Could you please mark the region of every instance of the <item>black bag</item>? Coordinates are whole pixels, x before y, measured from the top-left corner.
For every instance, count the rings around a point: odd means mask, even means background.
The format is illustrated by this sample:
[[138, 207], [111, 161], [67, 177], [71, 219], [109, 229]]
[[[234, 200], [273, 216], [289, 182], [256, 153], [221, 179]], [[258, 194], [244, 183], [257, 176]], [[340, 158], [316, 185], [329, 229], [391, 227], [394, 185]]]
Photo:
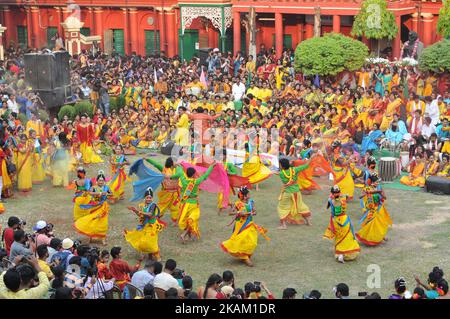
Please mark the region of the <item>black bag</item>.
[[450, 179], [443, 177], [435, 176], [431, 176], [427, 178], [425, 186], [426, 191], [429, 192], [436, 194], [445, 194], [450, 195]]
[[6, 165], [7, 167], [7, 171], [8, 175], [12, 175], [16, 173], [17, 171], [16, 165], [14, 163], [7, 161]]

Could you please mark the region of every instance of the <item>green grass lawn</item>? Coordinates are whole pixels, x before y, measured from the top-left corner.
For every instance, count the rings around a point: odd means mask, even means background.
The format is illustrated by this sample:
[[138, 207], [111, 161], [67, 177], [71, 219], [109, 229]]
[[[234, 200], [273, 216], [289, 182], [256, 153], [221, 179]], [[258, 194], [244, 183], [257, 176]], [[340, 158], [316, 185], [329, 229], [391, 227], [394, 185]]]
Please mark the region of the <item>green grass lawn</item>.
[[[388, 233], [389, 241], [378, 247], [370, 248], [362, 246], [361, 254], [356, 261], [340, 265], [334, 259], [333, 242], [321, 238], [329, 222], [329, 213], [326, 209], [326, 202], [331, 183], [324, 177], [317, 180], [323, 189], [303, 198], [312, 211], [312, 226], [290, 226], [287, 231], [277, 230], [278, 223], [277, 204], [281, 183], [277, 175], [262, 183], [259, 191], [251, 191], [258, 213], [254, 221], [269, 230], [270, 241], [265, 241], [261, 236], [253, 258], [256, 267], [250, 268], [221, 251], [219, 243], [228, 238], [232, 231], [231, 217], [217, 214], [216, 204], [218, 196], [204, 192], [200, 194], [201, 212], [200, 229], [202, 237], [199, 241], [182, 245], [177, 238], [177, 228], [170, 226], [160, 233], [160, 247], [163, 260], [170, 258], [176, 259], [179, 267], [193, 277], [195, 288], [205, 284], [208, 276], [215, 272], [220, 274], [227, 269], [234, 271], [237, 285], [242, 288], [247, 281], [264, 281], [278, 298], [285, 287], [294, 287], [300, 295], [315, 288], [321, 291], [324, 298], [333, 298], [332, 288], [336, 283], [345, 282], [350, 286], [351, 296], [357, 296], [359, 291], [378, 292], [385, 299], [393, 290], [393, 281], [400, 276], [405, 276], [408, 289], [412, 291], [415, 285], [413, 276], [417, 274], [425, 280], [432, 267], [438, 265], [447, 273], [450, 262], [449, 246], [450, 242], [450, 197], [392, 189], [387, 190], [387, 208], [395, 223]], [[0, 222], [5, 228], [8, 216], [15, 215], [27, 221], [26, 230], [30, 231], [36, 221], [43, 219], [54, 224], [56, 237], [82, 238], [72, 228], [73, 208], [71, 191], [52, 187], [48, 179], [44, 185], [35, 186], [29, 196], [16, 195], [5, 204], [6, 212], [0, 216]], [[108, 250], [114, 245], [123, 246], [123, 255], [133, 264], [139, 256], [123, 239], [122, 229], [136, 227], [136, 216], [125, 208], [131, 204], [127, 199], [111, 207], [109, 222]], [[381, 273], [381, 284], [379, 288], [368, 287], [366, 283], [369, 275], [368, 266], [374, 264], [379, 265]], [[358, 202], [354, 201], [349, 204], [348, 210], [357, 231], [359, 227], [357, 223], [361, 215]], [[88, 177], [94, 177], [99, 169], [104, 169], [107, 175], [111, 171], [106, 163], [88, 167]], [[131, 199], [132, 189], [131, 182], [126, 188], [126, 197]], [[138, 157], [130, 157], [131, 162]], [[169, 221], [168, 215], [162, 219]], [[162, 162], [164, 157], [157, 156]]]

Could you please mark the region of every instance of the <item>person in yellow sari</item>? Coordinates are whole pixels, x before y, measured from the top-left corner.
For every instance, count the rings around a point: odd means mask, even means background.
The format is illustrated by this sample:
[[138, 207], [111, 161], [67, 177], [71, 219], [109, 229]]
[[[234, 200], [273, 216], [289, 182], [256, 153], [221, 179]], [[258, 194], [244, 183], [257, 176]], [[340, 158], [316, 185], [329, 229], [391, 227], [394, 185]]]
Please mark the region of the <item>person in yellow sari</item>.
[[266, 240], [270, 240], [266, 235], [267, 230], [260, 226], [254, 223], [253, 218], [256, 214], [256, 211], [253, 199], [250, 198], [249, 190], [244, 186], [238, 191], [238, 201], [234, 204], [233, 211], [230, 215], [234, 216], [234, 226], [232, 236], [227, 240], [222, 242], [220, 246], [224, 252], [243, 261], [247, 266], [252, 267], [253, 265], [251, 258], [257, 246], [258, 240], [258, 231]]
[[177, 127], [176, 134], [174, 138], [175, 143], [181, 146], [188, 146], [189, 144], [189, 117], [187, 113], [186, 114], [187, 109], [185, 107], [181, 106], [178, 111], [179, 113], [178, 122], [177, 120], [176, 127]]
[[25, 134], [20, 134], [20, 142], [17, 146], [17, 159], [16, 159], [18, 190], [21, 192], [28, 192], [32, 190], [32, 166], [34, 151], [34, 147], [33, 143], [29, 140]]
[[258, 184], [267, 179], [272, 175], [272, 173], [269, 168], [262, 163], [260, 158], [258, 154], [254, 156], [250, 157], [249, 150], [249, 146], [247, 142], [245, 145], [246, 152], [243, 166], [242, 167], [242, 176], [248, 178], [250, 183], [257, 186], [256, 190], [258, 190]]
[[284, 230], [287, 229], [287, 224], [302, 224], [311, 225], [311, 213], [309, 207], [303, 202], [298, 180], [300, 172], [308, 168], [309, 162], [303, 165], [300, 165], [296, 167], [292, 167], [288, 159], [283, 158], [279, 160], [280, 168], [279, 176], [283, 184], [277, 208], [280, 221], [280, 225], [278, 229]]
[[101, 238], [104, 246], [106, 245], [106, 239], [108, 228], [108, 224], [109, 206], [107, 200], [112, 193], [110, 188], [105, 182], [105, 177], [103, 171], [99, 171], [97, 178], [97, 187], [93, 187], [90, 189], [91, 201], [90, 203], [83, 205], [79, 208], [86, 209], [90, 212], [82, 217], [81, 217], [74, 222], [73, 226], [77, 232], [88, 237], [90, 244], [93, 238]]
[[341, 192], [348, 197], [349, 200], [353, 199], [355, 186], [353, 178], [351, 172], [349, 162], [345, 159], [341, 153], [342, 144], [338, 141], [334, 141], [332, 144], [332, 152], [330, 157], [334, 180], [334, 185], [338, 185]]
[[160, 251], [158, 241], [160, 232], [166, 227], [166, 223], [160, 220], [160, 209], [153, 201], [153, 191], [150, 187], [145, 193], [145, 202], [139, 205], [139, 209], [132, 207], [128, 207], [128, 209], [135, 213], [139, 219], [139, 225], [133, 230], [124, 230], [124, 235], [125, 239], [134, 249], [143, 254], [149, 254], [151, 258], [157, 261], [161, 261]]
[[80, 218], [89, 214], [91, 210], [84, 208], [86, 207], [82, 205], [88, 205], [91, 200], [91, 196], [89, 193], [92, 185], [92, 181], [86, 178], [86, 170], [82, 167], [77, 168], [77, 179], [73, 181], [75, 188], [75, 192], [73, 200], [74, 204], [74, 208], [73, 212], [74, 218], [74, 223]]
[[156, 144], [155, 146], [159, 148], [163, 143], [167, 140], [169, 131], [168, 132], [167, 127], [164, 123], [162, 126], [161, 124], [161, 128], [158, 135], [156, 139]]
[[[166, 210], [170, 211], [170, 215], [174, 226], [176, 226], [179, 212], [179, 191], [178, 180], [167, 177], [163, 180], [161, 190], [157, 193], [158, 199], [158, 206], [161, 212], [160, 217], [162, 217]], [[151, 158], [146, 158], [146, 161], [155, 167], [166, 176], [170, 176], [176, 174], [175, 167], [172, 157], [168, 157], [165, 162], [164, 166], [157, 162]]]
[[185, 172], [181, 166], [177, 166], [175, 174], [170, 176], [171, 179], [179, 179], [180, 191], [180, 205], [178, 219], [178, 226], [181, 232], [180, 238], [183, 244], [186, 242], [186, 236], [192, 237], [193, 236], [198, 239], [200, 238], [199, 222], [200, 214], [200, 209], [198, 199], [199, 188], [200, 184], [208, 178], [217, 163], [214, 162], [203, 175], [197, 178], [193, 178], [197, 171], [194, 168], [190, 167]]
[[384, 205], [386, 197], [384, 192], [379, 185], [378, 172], [372, 172], [369, 177], [361, 199], [364, 202], [363, 209], [364, 214], [360, 222], [362, 227], [356, 234], [356, 238], [361, 242], [368, 246], [376, 246], [387, 240], [386, 236], [388, 229], [388, 227], [392, 225], [392, 220]]
[[136, 137], [133, 136], [129, 133], [127, 134], [124, 128], [120, 128], [118, 135], [119, 144], [123, 147], [124, 154], [129, 155], [135, 155], [136, 153], [136, 146], [138, 141]]
[[399, 114], [400, 108], [401, 103], [402, 105], [402, 99], [397, 96], [393, 93], [392, 92], [389, 96], [389, 101], [384, 115], [380, 126], [380, 130], [384, 132], [388, 129], [389, 129], [390, 123], [392, 122], [393, 116], [395, 113]]
[[113, 176], [110, 182], [109, 181], [109, 186], [112, 192], [111, 201], [114, 203], [120, 200], [124, 200], [124, 191], [126, 182], [129, 181], [129, 177], [127, 175], [125, 171], [125, 166], [130, 164], [125, 157], [124, 150], [121, 145], [117, 145], [114, 149], [114, 154], [110, 157], [111, 172]]
[[38, 185], [43, 183], [46, 175], [44, 168], [44, 151], [41, 146], [41, 142], [37, 136], [37, 132], [31, 129], [29, 132], [30, 142], [34, 147], [32, 158], [32, 183]]
[[[414, 166], [412, 165], [410, 164], [408, 169], [409, 173], [409, 175], [408, 176], [404, 176], [400, 179], [400, 183], [410, 186], [415, 186], [424, 187], [425, 185], [425, 177], [424, 179], [425, 167], [426, 163], [424, 157], [423, 159], [422, 155], [416, 154], [416, 160], [412, 163], [416, 164]], [[413, 167], [411, 171], [411, 166], [413, 166]]]
[[359, 254], [360, 248], [355, 236], [353, 226], [349, 216], [346, 214], [347, 206], [347, 196], [341, 193], [340, 186], [336, 185], [331, 188], [331, 194], [328, 200], [328, 204], [327, 208], [331, 209], [330, 223], [325, 232], [323, 237], [327, 239], [334, 239], [335, 245], [335, 257], [337, 261], [343, 263], [347, 261], [355, 260]]
[[435, 88], [437, 83], [437, 79], [433, 74], [429, 74], [426, 78], [424, 82], [424, 87], [423, 94], [422, 94], [424, 97], [431, 96], [433, 92], [433, 88]]

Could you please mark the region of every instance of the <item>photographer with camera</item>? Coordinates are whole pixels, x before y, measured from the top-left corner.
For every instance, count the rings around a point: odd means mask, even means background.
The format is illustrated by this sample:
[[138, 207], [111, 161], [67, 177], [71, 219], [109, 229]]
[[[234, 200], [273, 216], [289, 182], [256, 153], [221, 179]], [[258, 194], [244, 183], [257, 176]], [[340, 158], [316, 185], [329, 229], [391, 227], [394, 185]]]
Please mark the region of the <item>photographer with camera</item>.
[[9, 257], [11, 246], [14, 241], [14, 231], [20, 229], [25, 222], [26, 225], [26, 221], [21, 221], [18, 217], [14, 216], [10, 216], [7, 223], [8, 224], [8, 228], [7, 228], [3, 231], [2, 240], [4, 243], [5, 248]]
[[[23, 257], [25, 256], [17, 256], [14, 259], [15, 266], [9, 269], [0, 276], [0, 299], [40, 299], [44, 298], [50, 288], [50, 284], [46, 274], [42, 270], [39, 265], [38, 260], [33, 256]], [[38, 285], [35, 281], [36, 275], [38, 280]]]
[[266, 292], [267, 298], [268, 299], [275, 299], [275, 298], [271, 291], [269, 290], [264, 282], [255, 281], [254, 283], [250, 282], [246, 284], [245, 284], [244, 288], [245, 294], [245, 299], [260, 299], [263, 295], [262, 296], [262, 291]]
[[34, 255], [33, 254], [33, 242], [30, 234], [26, 234], [22, 229], [18, 229], [14, 232], [13, 239], [14, 237], [14, 242], [12, 243], [9, 258], [10, 261], [13, 262], [17, 256], [22, 256], [26, 257]]
[[33, 231], [35, 231], [35, 236], [36, 246], [39, 246], [44, 244], [48, 246], [50, 245], [51, 240], [53, 237], [53, 224], [46, 224], [48, 223], [40, 219], [33, 228]]

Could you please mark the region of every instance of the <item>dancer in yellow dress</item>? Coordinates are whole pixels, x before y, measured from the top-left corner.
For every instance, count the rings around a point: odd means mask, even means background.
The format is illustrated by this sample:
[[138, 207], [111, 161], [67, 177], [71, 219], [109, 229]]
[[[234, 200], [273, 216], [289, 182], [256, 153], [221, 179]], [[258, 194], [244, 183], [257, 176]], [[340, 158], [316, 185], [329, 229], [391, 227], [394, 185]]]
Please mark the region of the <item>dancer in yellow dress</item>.
[[37, 132], [30, 128], [29, 135], [30, 139], [30, 143], [34, 146], [34, 151], [32, 157], [32, 183], [38, 185], [43, 183], [45, 178], [44, 161], [44, 157], [40, 139], [37, 136]]
[[277, 229], [287, 230], [287, 223], [292, 224], [304, 224], [311, 225], [310, 217], [312, 216], [309, 207], [303, 202], [298, 180], [298, 176], [300, 172], [308, 168], [309, 163], [295, 167], [292, 167], [288, 159], [284, 158], [279, 160], [280, 166], [280, 171], [279, 175], [283, 185], [279, 199], [278, 208], [278, 212], [280, 220], [280, 227]]
[[110, 163], [113, 176], [109, 184], [110, 187], [113, 193], [111, 200], [114, 203], [120, 200], [124, 200], [124, 194], [125, 184], [129, 179], [125, 171], [125, 166], [129, 164], [124, 154], [124, 150], [121, 145], [117, 145], [114, 149], [115, 154], [111, 156]]
[[256, 190], [258, 190], [258, 184], [267, 179], [272, 175], [272, 171], [266, 166], [262, 163], [259, 154], [254, 156], [250, 156], [250, 151], [248, 143], [245, 143], [245, 151], [246, 149], [245, 160], [242, 169], [242, 176], [248, 178], [250, 183], [253, 185], [256, 185]]
[[386, 236], [388, 229], [392, 224], [391, 218], [384, 205], [386, 197], [383, 190], [379, 186], [379, 180], [377, 172], [372, 172], [367, 181], [367, 187], [365, 187], [362, 200], [364, 207], [363, 206], [364, 214], [361, 220], [362, 228], [355, 234], [358, 240], [368, 246], [375, 246], [380, 244], [387, 239]]
[[180, 238], [183, 244], [186, 242], [186, 236], [200, 238], [199, 224], [200, 210], [198, 199], [199, 185], [208, 178], [217, 163], [214, 161], [213, 163], [204, 174], [197, 178], [193, 178], [197, 171], [192, 167], [187, 168], [186, 174], [181, 166], [176, 167], [176, 174], [170, 176], [171, 179], [178, 178], [181, 186], [181, 190], [180, 194], [181, 200], [178, 218], [178, 224], [179, 228], [182, 232]]
[[270, 239], [265, 235], [267, 230], [257, 225], [253, 222], [253, 218], [256, 214], [256, 211], [253, 199], [250, 198], [249, 190], [245, 187], [242, 187], [238, 193], [238, 198], [230, 215], [235, 216], [234, 221], [235, 222], [233, 232], [229, 239], [221, 243], [222, 250], [232, 256], [240, 259], [248, 266], [252, 267], [253, 263], [251, 257], [257, 246], [258, 240], [258, 231], [266, 240]]
[[347, 195], [348, 199], [351, 200], [353, 199], [355, 186], [353, 178], [351, 173], [349, 160], [348, 162], [341, 153], [342, 144], [338, 141], [334, 141], [332, 144], [331, 162], [331, 166], [334, 173], [334, 184], [339, 186], [342, 194]]
[[139, 209], [132, 207], [128, 207], [128, 209], [135, 213], [139, 219], [139, 224], [135, 230], [124, 230], [124, 236], [126, 241], [135, 249], [139, 252], [145, 254], [150, 254], [151, 258], [157, 261], [161, 261], [160, 251], [158, 243], [158, 235], [167, 224], [159, 219], [160, 215], [160, 209], [153, 201], [153, 189], [149, 187], [145, 193], [145, 202], [139, 205]]
[[[167, 177], [162, 182], [161, 190], [157, 193], [158, 199], [158, 206], [161, 212], [161, 217], [163, 216], [166, 210], [169, 210], [171, 214], [171, 219], [174, 226], [176, 226], [179, 212], [179, 191], [178, 180]], [[146, 158], [146, 161], [158, 169], [162, 173], [168, 176], [174, 175], [176, 172], [175, 166], [172, 158], [168, 157], [165, 162], [164, 166], [154, 160], [150, 158]]]
[[108, 224], [109, 206], [107, 200], [112, 194], [111, 190], [105, 182], [105, 176], [103, 171], [99, 171], [97, 178], [97, 187], [90, 188], [91, 202], [85, 205], [80, 205], [80, 209], [86, 209], [90, 212], [86, 215], [77, 219], [73, 225], [76, 231], [81, 234], [89, 237], [89, 244], [93, 238], [102, 238], [102, 245], [106, 245], [106, 238], [108, 230]]
[[25, 134], [20, 134], [20, 142], [17, 146], [17, 162], [16, 166], [17, 168], [17, 172], [18, 190], [21, 192], [28, 192], [32, 190], [32, 165], [34, 149], [34, 145], [28, 139]]
[[76, 187], [75, 194], [73, 199], [74, 205], [74, 212], [73, 210], [74, 218], [74, 223], [80, 218], [89, 214], [91, 210], [81, 208], [82, 205], [86, 205], [90, 203], [91, 199], [91, 195], [89, 193], [91, 189], [92, 184], [91, 180], [86, 178], [86, 170], [82, 167], [77, 168], [77, 179], [73, 183]]
[[349, 216], [346, 214], [347, 204], [347, 196], [341, 193], [341, 191], [338, 185], [334, 185], [331, 190], [331, 193], [328, 202], [327, 208], [331, 208], [331, 213], [330, 222], [324, 234], [324, 238], [329, 239], [334, 239], [335, 243], [335, 257], [339, 262], [344, 263], [344, 261], [348, 261], [356, 259], [360, 251], [360, 247], [355, 237], [353, 226]]

